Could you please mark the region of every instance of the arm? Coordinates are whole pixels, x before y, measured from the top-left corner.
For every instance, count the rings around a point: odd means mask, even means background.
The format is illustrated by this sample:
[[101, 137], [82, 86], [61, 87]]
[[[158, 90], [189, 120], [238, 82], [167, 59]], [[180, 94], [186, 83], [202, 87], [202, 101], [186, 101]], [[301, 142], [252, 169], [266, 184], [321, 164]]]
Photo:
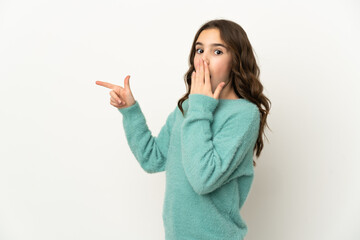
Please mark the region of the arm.
[[224, 184], [244, 159], [246, 154], [255, 143], [257, 138], [260, 120], [258, 109], [251, 108], [245, 110], [239, 114], [233, 115], [227, 119], [219, 132], [214, 137], [211, 129], [211, 125], [213, 121], [213, 112], [218, 104], [218, 100], [208, 96], [199, 94], [189, 94], [189, 108], [181, 129], [182, 161], [185, 173], [195, 192], [199, 194], [206, 194], [215, 190]]
[[175, 117], [176, 109], [168, 115], [165, 125], [161, 129], [157, 137], [152, 136], [151, 132], [146, 124], [146, 120], [141, 110], [139, 103], [136, 101], [134, 104], [126, 108], [121, 108], [117, 109], [123, 114], [123, 125], [128, 143], [130, 149], [141, 166], [146, 172], [151, 173], [161, 172], [165, 170], [166, 161], [172, 127]]

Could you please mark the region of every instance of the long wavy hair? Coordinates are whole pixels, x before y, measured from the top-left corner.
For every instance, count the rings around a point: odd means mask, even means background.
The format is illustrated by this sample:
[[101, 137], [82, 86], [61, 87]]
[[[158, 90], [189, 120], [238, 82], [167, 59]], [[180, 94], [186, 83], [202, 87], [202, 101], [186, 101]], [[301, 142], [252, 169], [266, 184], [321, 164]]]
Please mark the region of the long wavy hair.
[[[197, 32], [193, 41], [189, 57], [189, 68], [184, 76], [185, 84], [187, 88], [187, 92], [178, 102], [178, 106], [184, 116], [182, 104], [189, 96], [191, 88], [191, 75], [193, 71], [195, 71], [194, 61], [196, 42], [201, 32], [207, 29], [218, 29], [220, 33], [220, 37], [228, 46], [232, 56], [232, 68], [229, 77], [229, 83], [233, 87], [237, 97], [246, 99], [257, 105], [258, 108], [261, 114], [260, 126], [257, 140], [253, 150], [257, 158], [259, 157], [263, 148], [263, 137], [265, 124], [269, 128], [266, 120], [270, 110], [271, 102], [263, 93], [263, 86], [259, 80], [260, 70], [256, 62], [252, 47], [246, 33], [240, 25], [232, 21], [224, 19], [215, 19], [203, 24]], [[253, 159], [253, 165], [256, 166], [256, 163]]]

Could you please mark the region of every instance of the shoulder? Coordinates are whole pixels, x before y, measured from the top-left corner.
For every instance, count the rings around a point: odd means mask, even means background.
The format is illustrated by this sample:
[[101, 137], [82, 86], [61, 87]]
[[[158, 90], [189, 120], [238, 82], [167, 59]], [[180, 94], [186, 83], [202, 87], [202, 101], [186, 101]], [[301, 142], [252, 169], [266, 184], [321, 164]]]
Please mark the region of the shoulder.
[[229, 102], [227, 101], [220, 101], [215, 115], [219, 115], [218, 118], [224, 120], [234, 119], [241, 120], [239, 119], [247, 120], [245, 119], [252, 120], [258, 118], [259, 120], [260, 116], [260, 112], [256, 104], [255, 104], [248, 100], [244, 99], [237, 99], [239, 100]]
[[260, 113], [258, 107], [253, 103], [247, 100], [242, 99], [237, 102], [234, 102], [222, 104], [222, 101], [216, 110], [214, 116], [214, 121], [212, 125], [213, 130], [214, 134], [220, 132], [226, 129], [229, 131], [238, 132], [242, 132], [247, 130], [245, 129], [252, 129], [254, 132], [259, 127], [260, 123]]

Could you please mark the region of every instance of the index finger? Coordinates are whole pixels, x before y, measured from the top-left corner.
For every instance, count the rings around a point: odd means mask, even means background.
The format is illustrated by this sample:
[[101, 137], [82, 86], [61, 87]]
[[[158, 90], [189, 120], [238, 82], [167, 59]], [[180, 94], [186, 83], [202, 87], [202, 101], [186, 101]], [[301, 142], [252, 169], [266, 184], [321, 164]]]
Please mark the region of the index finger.
[[96, 81], [96, 84], [102, 86], [106, 87], [107, 88], [113, 89], [118, 86], [110, 83], [100, 81]]
[[210, 74], [208, 66], [206, 61], [204, 61], [205, 71], [205, 83], [210, 83]]

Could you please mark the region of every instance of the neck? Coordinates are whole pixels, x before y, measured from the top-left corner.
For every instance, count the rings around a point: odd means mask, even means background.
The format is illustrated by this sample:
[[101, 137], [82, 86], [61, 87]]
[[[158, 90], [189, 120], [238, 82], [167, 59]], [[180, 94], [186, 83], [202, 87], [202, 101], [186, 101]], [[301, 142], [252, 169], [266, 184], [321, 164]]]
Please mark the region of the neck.
[[219, 99], [239, 99], [239, 98], [236, 94], [233, 88], [230, 83], [229, 81], [222, 90], [219, 96]]

